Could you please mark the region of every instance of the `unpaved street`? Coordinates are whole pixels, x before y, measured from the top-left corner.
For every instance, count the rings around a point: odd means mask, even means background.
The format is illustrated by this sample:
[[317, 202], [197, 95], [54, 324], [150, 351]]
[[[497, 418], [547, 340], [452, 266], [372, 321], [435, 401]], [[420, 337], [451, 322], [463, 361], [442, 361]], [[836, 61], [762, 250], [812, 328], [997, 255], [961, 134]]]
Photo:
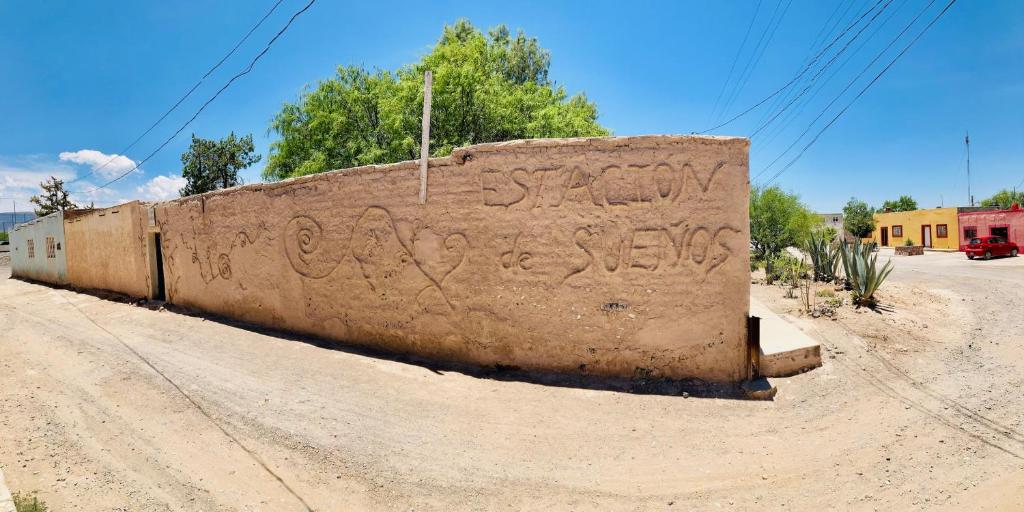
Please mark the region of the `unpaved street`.
[[[1024, 258], [970, 262], [958, 254], [929, 253], [924, 256], [895, 259], [897, 266], [881, 297], [893, 310], [882, 314], [842, 307], [837, 320], [801, 318], [796, 323], [823, 342], [824, 366], [806, 374], [773, 381], [780, 389], [774, 402], [634, 394], [475, 377], [311, 344], [171, 311], [156, 310], [6, 278], [9, 269], [0, 266], [0, 464], [12, 490], [35, 491], [55, 510], [370, 510], [536, 510], [1023, 510], [1024, 498]], [[778, 312], [798, 309], [780, 288], [756, 285], [752, 293]]]

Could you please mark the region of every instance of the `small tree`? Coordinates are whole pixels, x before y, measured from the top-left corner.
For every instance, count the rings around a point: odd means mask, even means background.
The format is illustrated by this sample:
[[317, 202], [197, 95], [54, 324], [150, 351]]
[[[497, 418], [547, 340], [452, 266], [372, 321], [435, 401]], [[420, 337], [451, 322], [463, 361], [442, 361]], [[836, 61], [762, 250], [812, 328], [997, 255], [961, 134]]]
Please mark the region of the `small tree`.
[[800, 247], [806, 242], [813, 228], [821, 223], [821, 218], [813, 213], [801, 203], [797, 195], [787, 193], [776, 186], [765, 188], [752, 188], [750, 196], [750, 216], [751, 240], [756, 258], [765, 261], [767, 274], [771, 274], [774, 264], [773, 260], [787, 247], [794, 246]]
[[896, 200], [886, 200], [883, 204], [882, 209], [898, 212], [918, 210], [918, 206], [915, 200], [910, 195], [902, 195]]
[[52, 176], [47, 180], [40, 184], [43, 191], [42, 196], [31, 196], [30, 201], [38, 206], [34, 211], [37, 216], [41, 217], [59, 211], [64, 211], [70, 209], [75, 209], [78, 207], [69, 198], [69, 193], [64, 187], [64, 181]]
[[0, 231], [0, 242], [8, 242], [9, 240], [9, 236], [7, 232], [5, 231]]
[[981, 201], [981, 206], [996, 206], [1002, 209], [1009, 209], [1013, 204], [1024, 205], [1024, 191], [1020, 191], [1005, 189], [1003, 189], [992, 196]]
[[875, 211], [864, 202], [852, 197], [843, 208], [844, 220], [844, 228], [854, 236], [859, 239], [869, 237], [874, 232], [875, 224], [873, 217]]
[[192, 195], [235, 186], [242, 184], [237, 172], [259, 161], [262, 156], [255, 153], [251, 134], [238, 139], [232, 131], [228, 136], [220, 140], [204, 139], [192, 135], [192, 141], [188, 150], [182, 154], [181, 160], [183, 165], [182, 174], [187, 181], [186, 186], [179, 191], [182, 196]]

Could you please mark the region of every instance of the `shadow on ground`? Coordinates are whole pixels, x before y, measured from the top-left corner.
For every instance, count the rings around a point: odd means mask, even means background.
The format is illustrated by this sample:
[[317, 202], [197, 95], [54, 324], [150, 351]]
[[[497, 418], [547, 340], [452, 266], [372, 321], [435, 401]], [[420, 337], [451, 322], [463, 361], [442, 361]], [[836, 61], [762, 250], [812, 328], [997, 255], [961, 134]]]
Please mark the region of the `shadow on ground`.
[[643, 375], [632, 378], [621, 378], [593, 375], [582, 372], [575, 374], [566, 374], [526, 370], [514, 366], [498, 365], [483, 367], [467, 364], [438, 361], [407, 354], [398, 354], [349, 342], [336, 341], [279, 330], [204, 312], [166, 302], [132, 298], [115, 292], [60, 286], [28, 279], [11, 277], [19, 280], [55, 289], [63, 289], [92, 296], [104, 300], [128, 304], [156, 311], [162, 310], [177, 314], [195, 317], [255, 333], [307, 344], [329, 350], [334, 350], [360, 356], [392, 361], [419, 366], [439, 375], [452, 372], [477, 378], [509, 382], [520, 382], [549, 386], [650, 395], [746, 400], [750, 398], [739, 383], [715, 383], [694, 379], [667, 379], [649, 378]]

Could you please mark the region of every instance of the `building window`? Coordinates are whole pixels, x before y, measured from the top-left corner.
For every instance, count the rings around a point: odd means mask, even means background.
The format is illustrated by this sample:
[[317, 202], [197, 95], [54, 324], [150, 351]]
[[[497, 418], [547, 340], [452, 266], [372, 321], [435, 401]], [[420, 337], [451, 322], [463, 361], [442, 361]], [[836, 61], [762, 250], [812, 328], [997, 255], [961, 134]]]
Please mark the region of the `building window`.
[[34, 241], [33, 239], [29, 239], [28, 241], [27, 239], [27, 248], [28, 258], [34, 258], [35, 251], [34, 248]]
[[903, 230], [902, 225], [896, 225], [892, 226], [892, 236], [895, 237], [902, 237], [903, 235]]
[[1001, 226], [997, 227], [993, 225], [990, 229], [990, 235], [999, 237], [1007, 241], [1009, 238], [1008, 226]]
[[46, 252], [46, 256], [48, 259], [52, 259], [56, 257], [56, 247], [55, 241], [53, 237], [46, 237], [45, 242]]
[[947, 224], [936, 224], [936, 232], [937, 238], [948, 238], [948, 228]]
[[832, 220], [833, 223], [837, 223], [839, 222], [839, 218], [837, 217], [833, 217]]
[[977, 237], [977, 226], [968, 226], [964, 228], [964, 240], [970, 240]]

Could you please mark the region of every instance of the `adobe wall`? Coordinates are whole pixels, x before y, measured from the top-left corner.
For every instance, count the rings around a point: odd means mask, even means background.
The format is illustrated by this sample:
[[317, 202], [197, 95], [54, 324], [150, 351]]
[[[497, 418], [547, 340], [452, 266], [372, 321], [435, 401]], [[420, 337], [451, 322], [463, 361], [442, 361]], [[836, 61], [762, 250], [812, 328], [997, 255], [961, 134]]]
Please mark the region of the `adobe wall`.
[[67, 284], [66, 247], [63, 224], [63, 212], [57, 212], [16, 226], [10, 233], [11, 276], [60, 285]]
[[103, 209], [70, 211], [66, 213], [64, 227], [67, 249], [68, 280], [71, 285], [82, 288], [114, 291], [134, 297], [145, 297], [149, 295], [150, 278], [146, 236], [147, 214], [146, 207], [138, 201]]
[[266, 326], [441, 360], [566, 372], [737, 381], [745, 378], [746, 327], [749, 299], [748, 140], [739, 138], [650, 136], [616, 138], [536, 140], [480, 145], [457, 150], [451, 157], [430, 160], [428, 201], [418, 205], [419, 175], [417, 162], [336, 171], [272, 184], [258, 184], [157, 204], [155, 217], [162, 235], [168, 301]]

